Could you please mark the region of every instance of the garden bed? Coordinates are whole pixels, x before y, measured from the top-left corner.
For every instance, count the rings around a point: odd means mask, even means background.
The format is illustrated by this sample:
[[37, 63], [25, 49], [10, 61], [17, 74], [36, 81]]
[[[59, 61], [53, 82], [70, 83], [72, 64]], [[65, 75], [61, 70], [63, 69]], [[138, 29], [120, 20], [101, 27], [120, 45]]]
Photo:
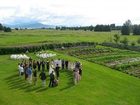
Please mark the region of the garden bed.
[[91, 47], [75, 48], [70, 48], [66, 49], [68, 48], [62, 50], [58, 49], [56, 51], [70, 55], [75, 57], [99, 64], [104, 65], [113, 69], [118, 70], [123, 72], [140, 78], [140, 53], [135, 51], [125, 50], [123, 50], [115, 48], [100, 46], [89, 46]]

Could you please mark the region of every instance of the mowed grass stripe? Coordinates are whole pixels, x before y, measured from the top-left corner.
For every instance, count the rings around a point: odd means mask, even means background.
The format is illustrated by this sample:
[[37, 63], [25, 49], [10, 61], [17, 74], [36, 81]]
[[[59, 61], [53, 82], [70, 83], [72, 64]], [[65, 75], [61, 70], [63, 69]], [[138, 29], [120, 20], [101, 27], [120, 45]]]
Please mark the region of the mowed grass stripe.
[[[140, 103], [140, 91], [139, 93], [140, 87], [140, 80], [137, 78], [128, 75], [108, 68], [100, 65], [89, 62], [84, 60], [79, 60], [81, 61], [83, 65], [83, 74], [82, 79], [78, 85], [74, 86], [72, 83], [71, 77], [73, 77], [68, 73], [70, 72], [61, 72], [60, 77], [61, 75], [60, 84], [58, 87], [54, 88], [50, 88], [44, 89], [39, 86], [41, 86], [41, 82], [39, 79], [37, 87], [33, 86], [28, 86], [28, 84], [22, 79], [24, 78], [20, 79], [17, 75], [16, 77], [17, 69], [17, 61], [14, 61], [9, 59], [9, 55], [4, 55], [6, 56], [0, 56], [0, 67], [1, 65], [0, 72], [0, 80], [1, 78], [0, 85], [1, 83], [0, 90], [1, 94], [0, 95], [1, 99], [0, 101], [2, 105], [39, 105], [92, 105], [139, 105]], [[57, 54], [59, 58], [63, 58], [68, 59], [72, 61], [75, 61], [79, 59], [65, 55], [59, 54]], [[16, 82], [19, 83], [19, 82], [23, 83], [21, 85], [17, 85]], [[36, 58], [33, 54], [29, 54], [35, 58]], [[12, 77], [10, 78], [8, 80], [8, 77]], [[47, 83], [48, 85], [48, 81], [47, 79]], [[3, 64], [6, 63], [5, 65]]]

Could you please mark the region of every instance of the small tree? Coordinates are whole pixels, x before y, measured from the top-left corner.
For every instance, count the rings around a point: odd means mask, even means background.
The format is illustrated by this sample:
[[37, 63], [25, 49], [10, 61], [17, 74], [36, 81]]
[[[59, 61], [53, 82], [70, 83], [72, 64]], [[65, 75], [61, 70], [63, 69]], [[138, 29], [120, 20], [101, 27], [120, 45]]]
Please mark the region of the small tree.
[[118, 43], [120, 39], [120, 35], [116, 34], [115, 33], [114, 38], [115, 43]]
[[0, 31], [4, 30], [3, 29], [3, 26], [0, 22]]
[[20, 30], [17, 28], [15, 28], [15, 30]]
[[131, 41], [131, 46], [135, 46], [136, 44], [134, 40], [132, 43]]
[[119, 42], [123, 43], [126, 47], [127, 46], [129, 41], [128, 40], [126, 36], [122, 41]]
[[93, 31], [94, 27], [91, 25], [90, 27], [89, 25], [89, 30], [92, 31]]
[[4, 32], [11, 32], [11, 28], [9, 27], [4, 27]]

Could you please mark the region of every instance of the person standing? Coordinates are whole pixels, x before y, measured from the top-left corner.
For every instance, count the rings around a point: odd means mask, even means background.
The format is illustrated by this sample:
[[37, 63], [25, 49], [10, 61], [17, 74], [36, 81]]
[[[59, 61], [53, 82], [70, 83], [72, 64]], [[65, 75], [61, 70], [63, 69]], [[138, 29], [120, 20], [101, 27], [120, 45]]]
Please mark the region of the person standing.
[[64, 70], [65, 62], [66, 61], [62, 60], [62, 70]]
[[27, 72], [28, 77], [28, 81], [31, 85], [32, 81], [32, 68], [29, 66], [27, 69], [26, 74]]
[[40, 61], [37, 61], [38, 72], [39, 70], [40, 72], [40, 68], [41, 64]]
[[24, 73], [24, 71], [22, 63], [20, 64], [21, 63], [18, 64], [19, 76], [22, 76]]
[[59, 77], [59, 70], [60, 68], [58, 63], [55, 68], [56, 76], [57, 81]]
[[61, 59], [58, 59], [57, 63], [60, 68], [62, 64], [62, 63]]
[[79, 69], [77, 68], [75, 68], [73, 72], [74, 72], [74, 84], [76, 85], [79, 81]]
[[33, 74], [33, 80], [35, 86], [37, 83], [37, 71], [38, 70], [34, 69]]
[[81, 81], [82, 73], [82, 68], [80, 66], [79, 71], [79, 78]]
[[79, 69], [81, 64], [80, 63], [79, 61], [76, 61], [75, 65], [76, 66], [74, 67]]
[[68, 60], [65, 61], [65, 66], [68, 71]]
[[26, 81], [28, 77], [27, 71], [28, 67], [28, 64], [25, 64], [24, 67], [25, 79]]
[[35, 60], [33, 62], [33, 69], [35, 70], [37, 66], [37, 64]]
[[42, 67], [42, 71], [45, 71], [45, 64], [44, 59], [41, 63]]
[[40, 75], [39, 76], [42, 81], [42, 86], [45, 87], [46, 85], [46, 75], [45, 71], [41, 71]]
[[50, 62], [48, 60], [46, 63], [46, 67], [49, 72], [50, 65]]
[[54, 83], [55, 77], [53, 71], [52, 71], [50, 75], [50, 78], [49, 87], [54, 87]]

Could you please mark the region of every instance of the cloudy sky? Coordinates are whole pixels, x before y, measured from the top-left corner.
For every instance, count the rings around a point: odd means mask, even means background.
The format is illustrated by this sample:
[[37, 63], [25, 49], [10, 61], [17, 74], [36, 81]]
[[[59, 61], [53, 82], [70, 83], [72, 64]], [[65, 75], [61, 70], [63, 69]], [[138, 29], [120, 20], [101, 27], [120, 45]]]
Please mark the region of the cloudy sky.
[[114, 23], [118, 25], [122, 25], [125, 20], [129, 19], [131, 20], [133, 24], [140, 24], [140, 5], [139, 7], [140, 1], [138, 0], [0, 0], [0, 23], [9, 24], [15, 24], [29, 22], [40, 22], [45, 24], [54, 25], [66, 25], [70, 26], [77, 25], [88, 25], [105, 24], [109, 24]]

